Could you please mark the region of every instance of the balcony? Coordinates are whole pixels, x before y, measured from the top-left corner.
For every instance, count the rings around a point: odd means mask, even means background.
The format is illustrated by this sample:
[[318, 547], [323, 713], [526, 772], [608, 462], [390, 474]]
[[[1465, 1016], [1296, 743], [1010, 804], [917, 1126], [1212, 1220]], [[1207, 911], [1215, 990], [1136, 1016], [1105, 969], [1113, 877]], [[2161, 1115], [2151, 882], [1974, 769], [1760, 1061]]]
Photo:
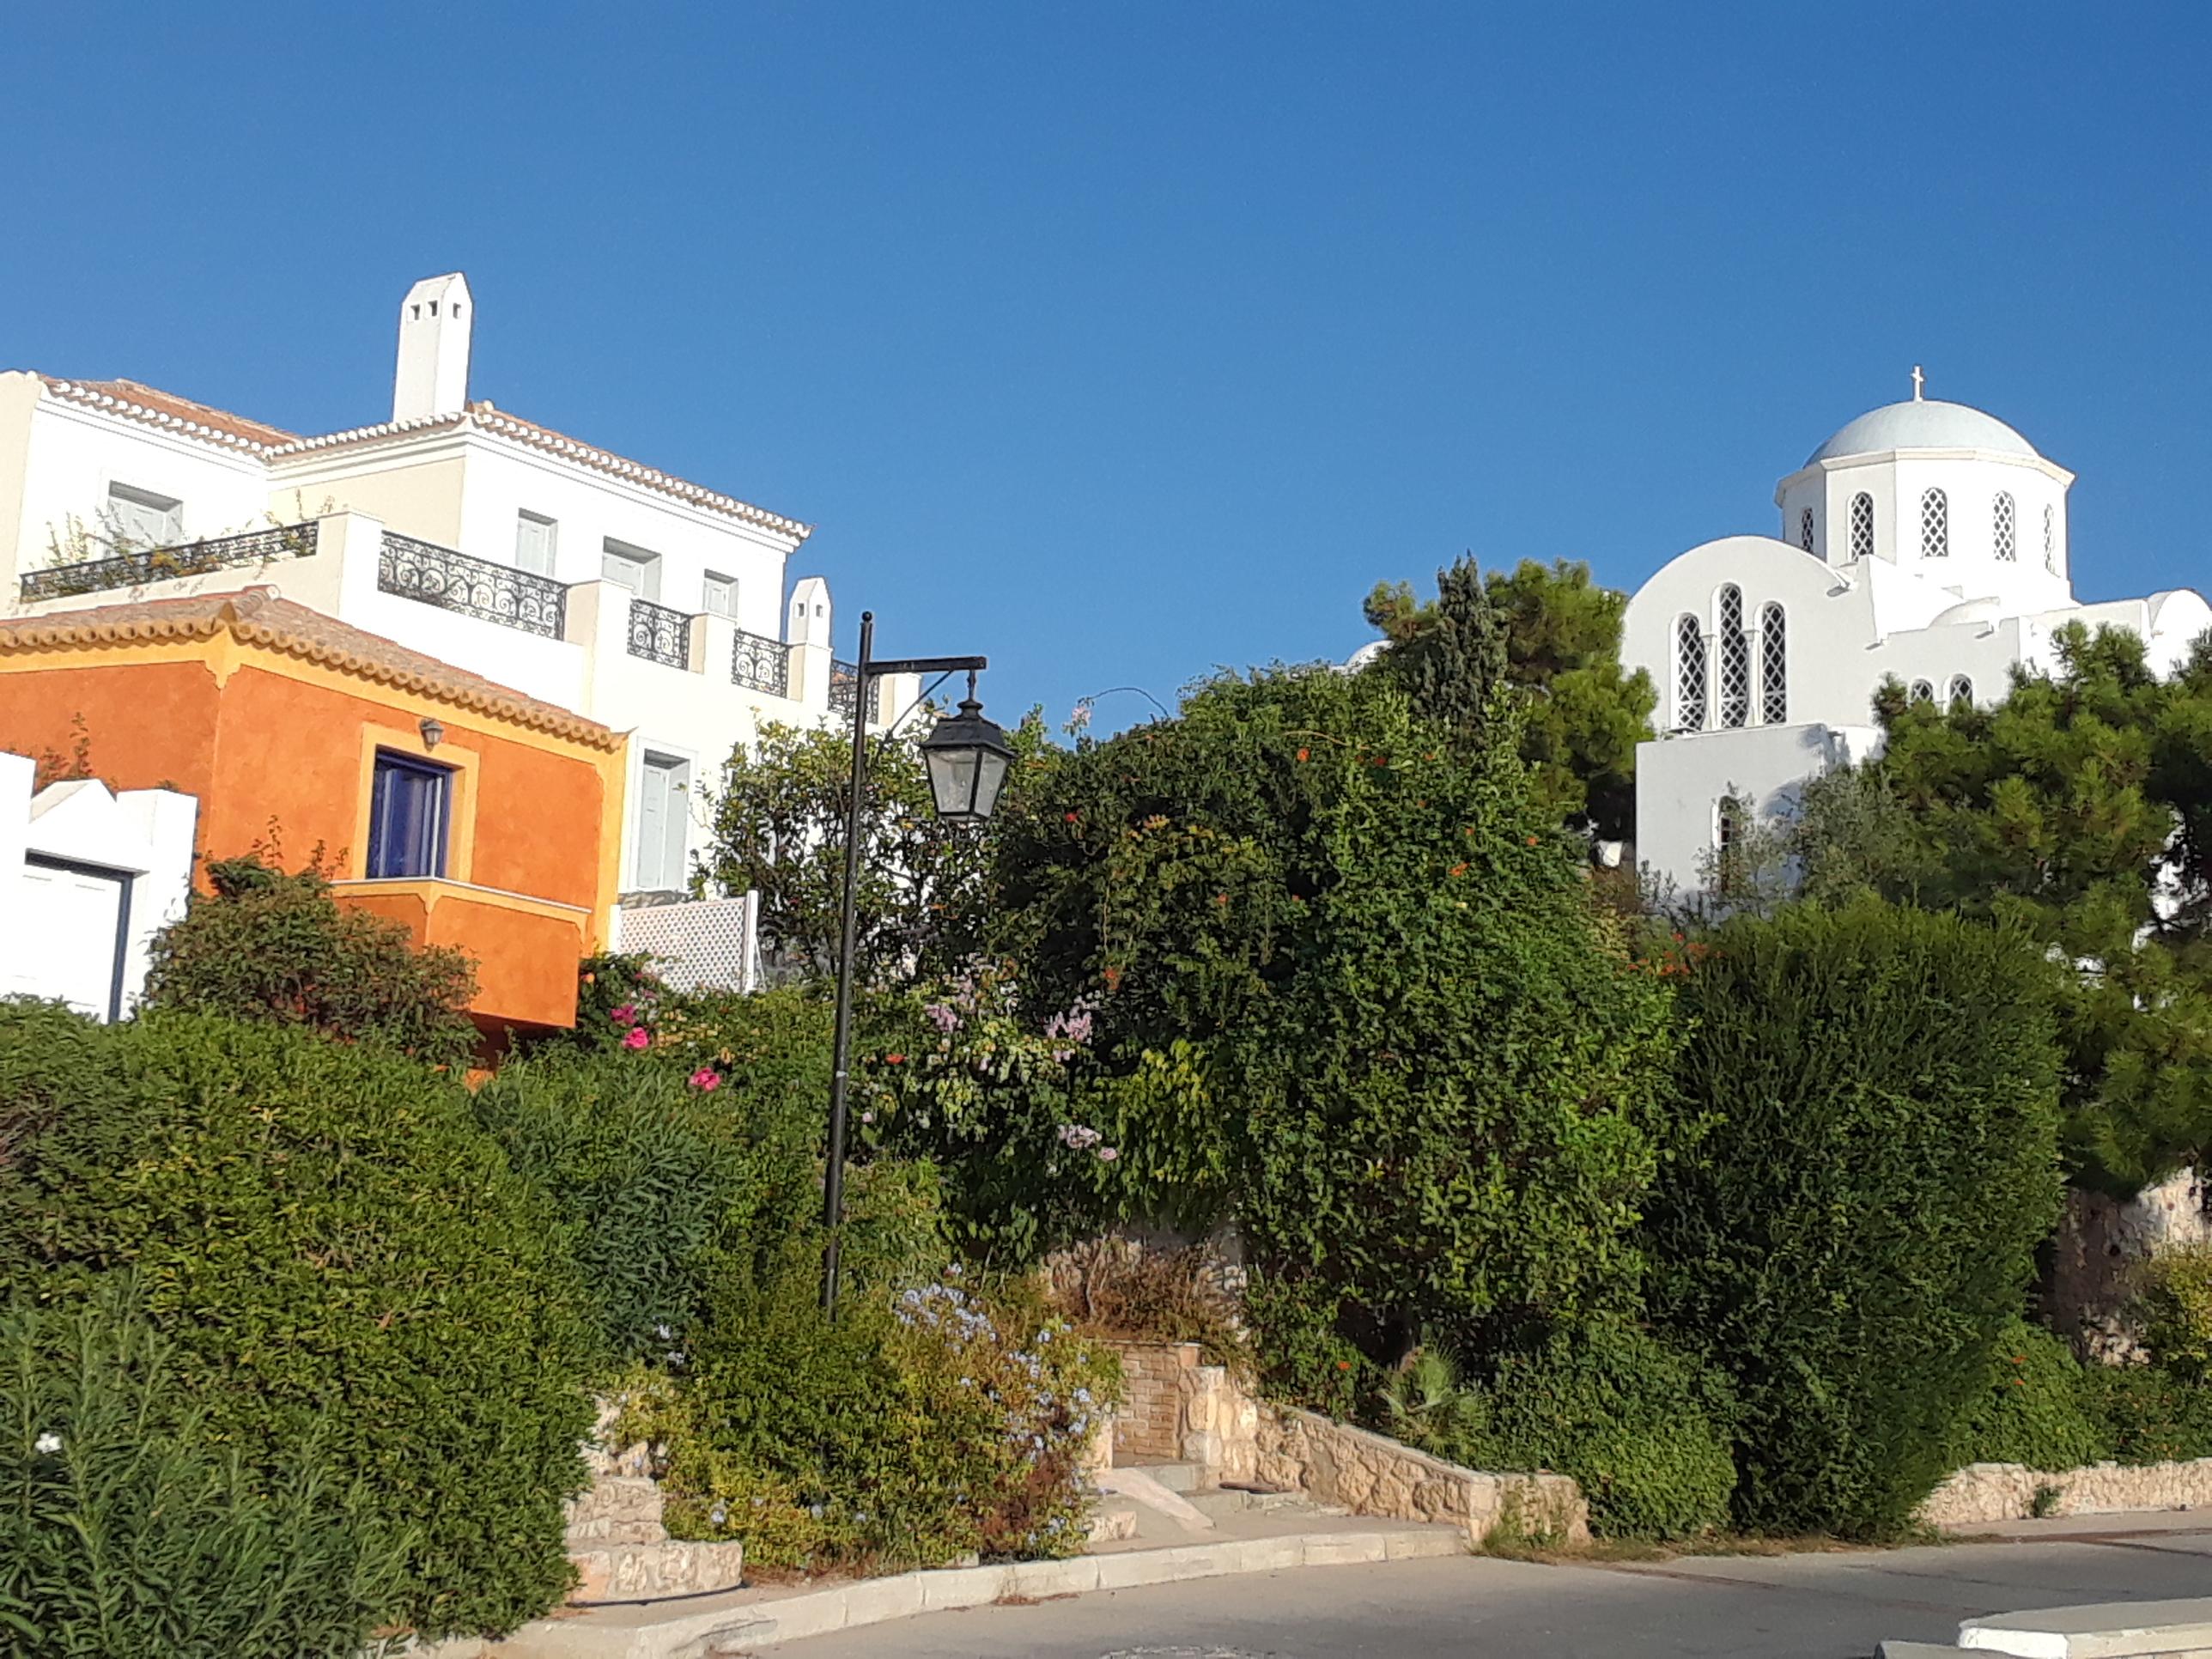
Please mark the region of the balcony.
[[560, 640], [564, 635], [565, 585], [547, 578], [386, 531], [382, 534], [376, 583], [380, 591], [546, 638]]
[[833, 659], [830, 667], [828, 691], [828, 708], [833, 715], [849, 721], [855, 709], [859, 693], [860, 676], [857, 664]]
[[781, 641], [736, 629], [731, 676], [732, 684], [779, 697], [790, 696], [790, 646]]
[[689, 614], [634, 596], [629, 605], [627, 649], [630, 655], [678, 669], [689, 669], [691, 618]]
[[72, 597], [119, 588], [129, 588], [230, 568], [266, 565], [271, 562], [310, 556], [317, 551], [319, 524], [311, 521], [175, 545], [126, 553], [100, 560], [76, 562], [23, 573], [19, 579], [20, 599], [25, 602]]

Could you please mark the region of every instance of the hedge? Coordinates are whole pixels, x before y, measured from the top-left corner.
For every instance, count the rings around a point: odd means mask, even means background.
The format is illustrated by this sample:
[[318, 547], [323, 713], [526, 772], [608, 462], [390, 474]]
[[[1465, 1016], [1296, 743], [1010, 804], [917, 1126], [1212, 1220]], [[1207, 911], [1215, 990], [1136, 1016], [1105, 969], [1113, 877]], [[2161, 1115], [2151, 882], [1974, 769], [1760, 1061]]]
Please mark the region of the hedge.
[[82, 1304], [109, 1271], [135, 1268], [149, 1316], [173, 1345], [179, 1373], [205, 1396], [210, 1431], [271, 1476], [312, 1444], [325, 1455], [334, 1481], [362, 1486], [374, 1516], [416, 1532], [391, 1615], [429, 1636], [507, 1630], [556, 1602], [571, 1580], [562, 1547], [562, 1500], [584, 1481], [578, 1445], [589, 1424], [580, 1291], [559, 1222], [477, 1125], [461, 1085], [408, 1060], [290, 1029], [181, 1014], [95, 1028], [56, 1006], [0, 1003], [0, 1279], [13, 1293], [62, 1307]]

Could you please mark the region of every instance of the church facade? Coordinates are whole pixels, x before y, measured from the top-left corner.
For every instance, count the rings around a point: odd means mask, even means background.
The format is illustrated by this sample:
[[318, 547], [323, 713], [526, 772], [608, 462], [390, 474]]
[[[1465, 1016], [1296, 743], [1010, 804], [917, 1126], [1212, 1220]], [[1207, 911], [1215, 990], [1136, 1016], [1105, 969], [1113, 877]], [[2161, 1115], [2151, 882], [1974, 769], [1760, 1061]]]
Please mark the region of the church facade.
[[2052, 665], [2054, 633], [2069, 623], [2127, 627], [2144, 639], [2156, 670], [2168, 672], [2212, 624], [2212, 605], [2189, 589], [2084, 605], [2074, 599], [2067, 515], [2072, 475], [2004, 422], [1971, 406], [1923, 398], [1917, 369], [1913, 398], [1875, 410], [1846, 424], [1777, 485], [1779, 535], [1726, 537], [1684, 551], [1657, 571], [1632, 596], [1624, 622], [1623, 662], [1647, 670], [1659, 692], [1656, 739], [1639, 745], [1637, 771], [1637, 857], [1647, 868], [1687, 890], [1705, 883], [1718, 850], [1739, 830], [1734, 802], [1764, 817], [1787, 814], [1807, 779], [1874, 753], [1881, 740], [1871, 702], [1883, 680], [1894, 677], [1916, 697], [1991, 703], [2008, 694], [2012, 668]]

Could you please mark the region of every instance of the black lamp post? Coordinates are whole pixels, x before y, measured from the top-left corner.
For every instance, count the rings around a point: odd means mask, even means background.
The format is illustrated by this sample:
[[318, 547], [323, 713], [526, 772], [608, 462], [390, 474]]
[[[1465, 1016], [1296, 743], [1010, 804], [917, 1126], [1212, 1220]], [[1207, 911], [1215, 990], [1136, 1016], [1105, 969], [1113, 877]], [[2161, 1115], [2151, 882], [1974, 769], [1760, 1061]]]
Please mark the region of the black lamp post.
[[921, 746], [937, 817], [945, 823], [979, 825], [991, 816], [1014, 753], [1001, 728], [984, 717], [975, 695], [976, 674], [988, 665], [982, 656], [872, 660], [873, 615], [862, 613], [854, 690], [852, 776], [842, 896], [824, 1218], [826, 1235], [821, 1306], [834, 1319], [838, 1290], [854, 970], [857, 927], [857, 887], [863, 848], [867, 726], [872, 682], [890, 675], [968, 672], [969, 693], [955, 714], [941, 719]]

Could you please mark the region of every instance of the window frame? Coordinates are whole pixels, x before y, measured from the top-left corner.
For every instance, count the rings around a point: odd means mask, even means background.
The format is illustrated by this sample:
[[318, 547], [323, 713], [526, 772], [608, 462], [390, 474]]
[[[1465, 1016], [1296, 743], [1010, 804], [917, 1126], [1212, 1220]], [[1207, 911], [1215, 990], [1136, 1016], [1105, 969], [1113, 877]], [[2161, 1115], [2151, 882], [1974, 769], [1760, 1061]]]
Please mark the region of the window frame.
[[[701, 613], [722, 617], [733, 623], [738, 622], [740, 586], [738, 578], [719, 571], [708, 570], [702, 573], [701, 592]], [[726, 592], [727, 609], [718, 609], [714, 602], [718, 587]]]
[[[642, 750], [641, 758], [636, 856], [631, 867], [637, 891], [679, 891], [684, 890], [689, 840], [689, 793], [694, 763], [690, 757], [650, 748]], [[663, 823], [659, 828], [660, 846], [649, 850], [648, 801], [653, 786], [650, 780], [655, 775], [668, 775]], [[655, 867], [649, 872], [645, 862], [649, 852], [658, 860]], [[672, 854], [677, 867], [672, 881], [667, 866]], [[663, 878], [658, 881], [647, 880], [648, 873]]]
[[1947, 492], [1940, 487], [1930, 487], [1923, 490], [1921, 499], [1920, 553], [1923, 559], [1948, 558], [1950, 552]]
[[[661, 554], [608, 536], [603, 538], [600, 571], [603, 579], [650, 603], [660, 602], [663, 561]], [[611, 567], [617, 563], [629, 565], [640, 571], [640, 584], [634, 586], [617, 576]]]
[[1993, 498], [1991, 512], [1992, 551], [1996, 562], [2017, 562], [2017, 513], [2016, 503], [2011, 491], [1999, 490]]
[[1751, 653], [1743, 622], [1743, 598], [1739, 584], [1723, 583], [1715, 595], [1715, 635], [1718, 655], [1716, 695], [1717, 724], [1723, 729], [1737, 729], [1748, 726], [1753, 705]]
[[[514, 567], [517, 569], [550, 579], [554, 576], [558, 557], [558, 522], [553, 518], [526, 509], [517, 509]], [[525, 562], [525, 531], [532, 526], [542, 531], [543, 567]]]
[[[379, 746], [373, 751], [371, 793], [363, 863], [364, 878], [371, 880], [446, 880], [452, 859], [451, 842], [454, 814], [455, 769], [403, 750]], [[391, 816], [394, 805], [388, 780], [403, 775], [432, 786], [433, 809], [429, 824], [416, 832], [413, 844], [403, 849], [393, 847]], [[392, 868], [395, 864], [428, 862], [429, 869]], [[418, 857], [427, 844], [428, 860]]]
[[1675, 626], [1674, 730], [1697, 731], [1705, 729], [1710, 714], [1707, 654], [1702, 625], [1696, 615], [1686, 611], [1679, 617]]
[[[118, 540], [126, 542], [130, 548], [160, 548], [180, 544], [184, 539], [182, 499], [167, 496], [144, 488], [111, 479], [106, 488], [106, 511], [109, 526]], [[137, 514], [158, 514], [161, 526], [156, 533], [147, 533]]]
[[1787, 654], [1787, 611], [1779, 600], [1769, 600], [1760, 606], [1760, 641], [1759, 678], [1760, 725], [1788, 724]]
[[1850, 556], [1855, 559], [1874, 556], [1875, 549], [1875, 520], [1873, 497], [1869, 492], [1859, 491], [1853, 495], [1849, 511]]

